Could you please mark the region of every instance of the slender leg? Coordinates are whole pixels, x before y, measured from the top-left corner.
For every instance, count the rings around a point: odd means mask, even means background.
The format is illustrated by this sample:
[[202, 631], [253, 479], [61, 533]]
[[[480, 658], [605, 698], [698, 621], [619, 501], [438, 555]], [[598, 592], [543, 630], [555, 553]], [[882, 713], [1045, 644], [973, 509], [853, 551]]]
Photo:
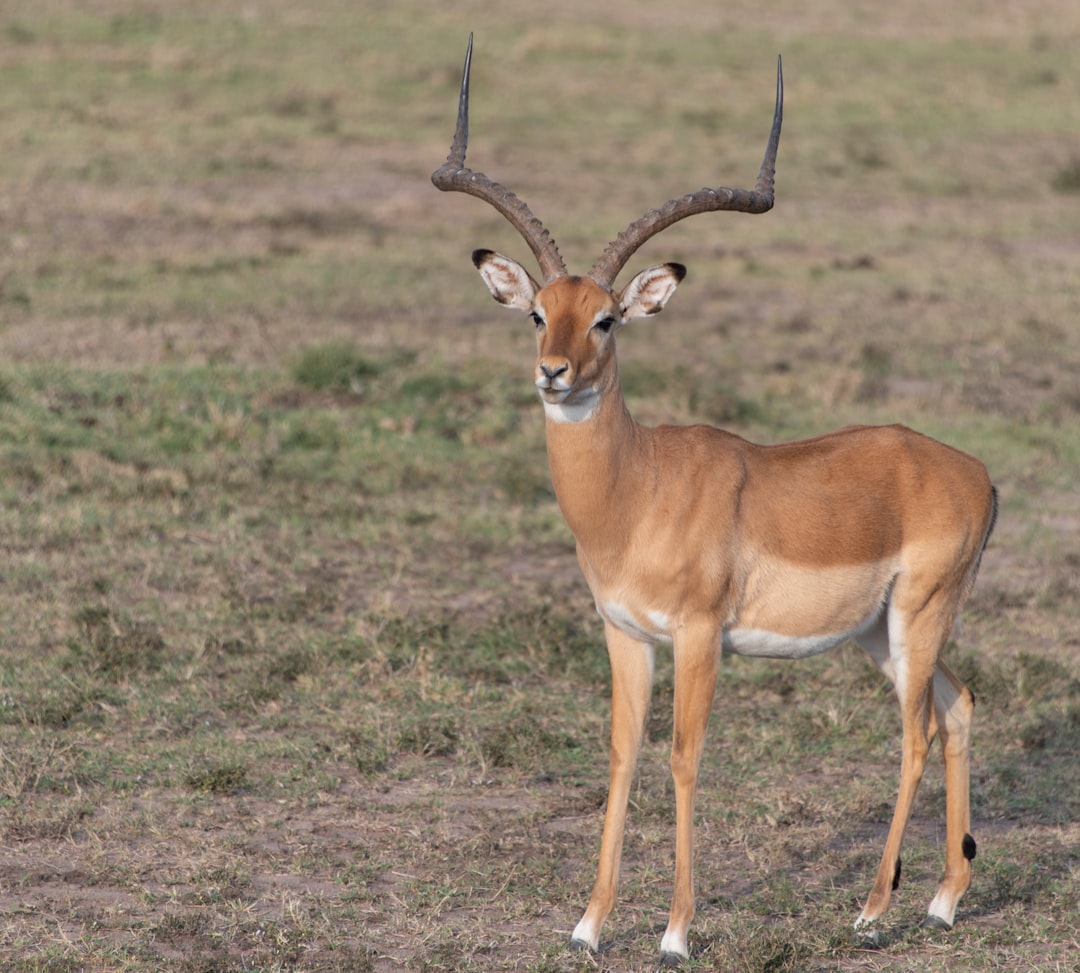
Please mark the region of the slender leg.
[[924, 769], [931, 739], [940, 728], [940, 720], [934, 710], [933, 685], [938, 656], [951, 626], [951, 620], [931, 598], [909, 599], [922, 603], [919, 613], [902, 611], [903, 592], [896, 591], [888, 611], [889, 660], [882, 658], [880, 638], [862, 636], [859, 641], [893, 680], [901, 710], [902, 728], [902, 758], [900, 783], [897, 801], [882, 857], [870, 894], [856, 923], [857, 928], [875, 920], [884, 913], [899, 879], [901, 845]]
[[585, 913], [572, 934], [571, 945], [597, 950], [602, 924], [614, 906], [620, 866], [629, 793], [641, 743], [650, 698], [653, 672], [653, 646], [633, 640], [609, 623], [605, 628], [612, 675], [612, 701], [609, 793], [600, 850], [598, 871], [589, 903]]
[[856, 923], [856, 928], [880, 918], [888, 906], [892, 891], [899, 882], [900, 849], [925, 765], [929, 744], [928, 689], [915, 693], [915, 699], [902, 700], [903, 741], [900, 784], [897, 801], [881, 861], [868, 899]]
[[675, 639], [674, 652], [675, 675], [674, 726], [671, 766], [676, 796], [676, 841], [675, 880], [669, 923], [661, 942], [661, 953], [664, 962], [688, 958], [687, 931], [695, 912], [693, 867], [694, 845], [694, 812], [698, 774], [713, 697], [720, 650], [720, 633], [711, 625], [699, 632], [686, 627]]
[[969, 761], [970, 729], [974, 706], [974, 698], [967, 687], [940, 661], [934, 676], [933, 689], [934, 707], [941, 737], [945, 766], [946, 804], [946, 857], [945, 872], [938, 890], [930, 905], [923, 925], [947, 929], [953, 926], [957, 903], [969, 886], [971, 879], [971, 861], [975, 856], [975, 843], [970, 833], [970, 804]]

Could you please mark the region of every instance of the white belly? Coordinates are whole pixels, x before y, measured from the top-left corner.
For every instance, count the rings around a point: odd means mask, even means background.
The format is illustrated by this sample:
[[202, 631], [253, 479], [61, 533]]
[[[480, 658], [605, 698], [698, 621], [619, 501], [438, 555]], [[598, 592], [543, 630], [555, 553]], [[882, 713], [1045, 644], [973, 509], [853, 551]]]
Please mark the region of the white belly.
[[831, 634], [812, 636], [790, 636], [762, 630], [750, 629], [733, 629], [724, 632], [722, 640], [723, 649], [745, 656], [792, 659], [801, 659], [831, 650], [848, 638], [848, 633], [837, 635]]
[[[841, 610], [821, 611], [830, 607], [828, 600], [814, 606], [818, 618], [803, 618], [811, 635], [779, 632], [764, 626], [782, 622], [797, 630], [799, 611], [790, 611], [793, 602], [790, 597], [784, 603], [786, 611], [769, 613], [758, 610], [746, 612], [748, 624], [739, 619], [723, 627], [721, 641], [723, 650], [746, 656], [786, 659], [801, 659], [829, 651], [850, 638], [856, 639], [869, 631], [881, 620], [886, 603], [884, 599], [852, 626], [850, 620], [856, 616], [850, 606]], [[650, 608], [640, 607], [630, 608], [624, 602], [612, 599], [597, 603], [598, 611], [607, 622], [635, 640], [651, 644], [673, 641], [677, 624], [663, 612]], [[813, 631], [817, 627], [826, 627], [828, 615], [839, 631]]]
[[792, 659], [800, 659], [823, 653], [836, 647], [849, 638], [856, 638], [869, 630], [881, 617], [881, 610], [877, 609], [853, 628], [843, 632], [800, 636], [781, 634], [766, 630], [747, 628], [731, 628], [724, 631], [722, 638], [723, 649], [745, 656]]

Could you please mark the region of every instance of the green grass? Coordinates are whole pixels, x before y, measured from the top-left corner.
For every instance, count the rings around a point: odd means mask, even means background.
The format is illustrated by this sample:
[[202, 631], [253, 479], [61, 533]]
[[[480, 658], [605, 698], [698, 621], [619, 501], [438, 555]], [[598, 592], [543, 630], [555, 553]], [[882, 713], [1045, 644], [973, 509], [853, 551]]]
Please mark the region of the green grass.
[[476, 245], [523, 255], [513, 231], [478, 201], [437, 194], [427, 179], [447, 150], [466, 35], [476, 30], [470, 162], [518, 191], [550, 227], [574, 270], [643, 210], [705, 183], [742, 185], [754, 177], [767, 131], [776, 53], [783, 53], [788, 100], [774, 214], [689, 220], [648, 245], [634, 261], [684, 260], [691, 273], [663, 317], [636, 323], [618, 338], [629, 405], [646, 423], [708, 421], [769, 443], [857, 422], [905, 422], [983, 458], [1002, 494], [1000, 524], [947, 658], [978, 695], [972, 773], [976, 877], [951, 935], [916, 928], [941, 871], [944, 792], [939, 760], [927, 772], [904, 854], [904, 878], [876, 953], [855, 947], [849, 931], [877, 864], [898, 781], [900, 720], [883, 681], [853, 648], [796, 664], [724, 658], [699, 793], [698, 895], [690, 968], [748, 971], [1073, 970], [1077, 948], [1080, 547], [1078, 528], [1080, 290], [1074, 222], [1077, 10], [1064, 2], [1021, 14], [899, 8], [866, 15], [842, 5], [603, 4], [557, 8], [542, 21], [528, 5], [213, 4], [46, 2], [19, 10], [0, 29], [0, 552], [0, 953], [12, 971], [296, 971], [652, 969], [671, 890], [671, 661], [660, 652], [641, 771], [633, 789], [621, 898], [595, 959], [565, 950], [591, 884], [606, 791], [608, 674], [602, 635], [547, 477], [542, 418], [531, 384], [532, 328], [490, 303], [467, 258]]
[[[552, 497], [499, 487], [504, 463], [526, 468], [537, 444], [520, 431], [534, 405], [507, 387], [455, 380], [407, 355], [365, 359], [353, 347], [317, 346], [279, 370], [156, 368], [117, 374], [30, 367], [9, 369], [5, 456], [19, 472], [7, 485], [7, 645], [0, 676], [4, 829], [16, 848], [119, 841], [119, 860], [92, 881], [142, 891], [141, 922], [164, 925], [157, 951], [183, 939], [220, 962], [233, 962], [228, 942], [244, 942], [268, 963], [296, 964], [295, 939], [309, 936], [330, 951], [327, 933], [285, 917], [273, 944], [237, 927], [231, 912], [263, 901], [261, 870], [280, 858], [306, 882], [338, 889], [322, 907], [339, 921], [362, 901], [370, 923], [390, 918], [379, 888], [400, 882], [408, 921], [428, 943], [405, 953], [435, 969], [461, 962], [462, 933], [443, 926], [445, 913], [504, 917], [525, 949], [546, 951], [553, 925], [568, 923], [586, 885], [604, 785], [606, 662]], [[733, 658], [723, 666], [701, 800], [704, 846], [698, 868], [706, 918], [695, 934], [695, 964], [754, 969], [845, 968], [860, 956], [841, 934], [870, 875], [889, 814], [899, 756], [895, 706], [873, 669], [851, 650], [789, 666]], [[949, 942], [973, 969], [988, 968], [1018, 947], [990, 936], [980, 916], [1021, 927], [1035, 915], [1064, 917], [1075, 904], [1069, 836], [1077, 811], [1073, 774], [1080, 678], [1060, 654], [986, 655], [977, 636], [1031, 617], [1070, 617], [1075, 581], [1063, 575], [1046, 590], [1028, 595], [1003, 579], [977, 595], [951, 661], [979, 697], [973, 794], [981, 854], [964, 921]], [[612, 958], [647, 954], [664, 896], [672, 800], [666, 773], [671, 691], [669, 662], [662, 658], [628, 847], [629, 869]], [[913, 969], [931, 945], [906, 929], [934, 885], [944, 791], [930, 772], [905, 861], [908, 876], [880, 967]], [[379, 822], [317, 840], [289, 838], [268, 860], [245, 820], [288, 835], [296, 815], [316, 822], [345, 812]], [[564, 562], [522, 605], [512, 606], [513, 581], [481, 566], [514, 551]], [[158, 893], [138, 844], [162, 832], [178, 843], [176, 892]], [[140, 969], [142, 951], [82, 939], [80, 944], [105, 967]], [[61, 960], [67, 953], [30, 920], [8, 942], [17, 951], [46, 943]], [[1033, 435], [1010, 446], [1018, 470], [1036, 466], [1041, 439]], [[1040, 945], [1035, 968], [1050, 970], [1065, 953], [1051, 941]], [[373, 963], [379, 948], [352, 943], [349, 962]], [[460, 584], [462, 555], [480, 565], [469, 589]], [[475, 436], [473, 410], [504, 417]], [[429, 829], [453, 840], [429, 861]], [[115, 819], [131, 801], [144, 809], [141, 821]], [[233, 841], [244, 847], [241, 872], [230, 872]], [[528, 908], [531, 894], [563, 906]], [[359, 855], [363, 881], [344, 878]], [[416, 831], [384, 842], [381, 828]], [[374, 812], [361, 812], [368, 793], [381, 796]], [[232, 837], [205, 843], [207, 826]]]

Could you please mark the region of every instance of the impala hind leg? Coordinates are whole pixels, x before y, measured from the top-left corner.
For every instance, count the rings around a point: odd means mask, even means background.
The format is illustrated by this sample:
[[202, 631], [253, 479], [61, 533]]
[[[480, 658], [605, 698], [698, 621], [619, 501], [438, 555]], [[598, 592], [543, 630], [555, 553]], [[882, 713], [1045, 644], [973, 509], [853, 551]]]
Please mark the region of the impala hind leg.
[[591, 897], [585, 913], [572, 934], [571, 947], [598, 950], [601, 927], [614, 905], [619, 874], [629, 794], [641, 744], [651, 691], [653, 672], [653, 647], [634, 640], [608, 623], [605, 630], [612, 675], [612, 699], [609, 791], [597, 873]]
[[944, 754], [946, 797], [946, 860], [944, 874], [937, 892], [929, 907], [923, 926], [950, 929], [954, 923], [957, 903], [969, 886], [971, 879], [971, 860], [975, 858], [976, 846], [970, 832], [970, 786], [969, 775], [970, 731], [974, 707], [974, 698], [969, 689], [939, 660], [933, 680], [933, 708]]
[[[918, 781], [925, 763], [926, 751], [936, 735], [941, 738], [945, 767], [946, 799], [946, 865], [942, 880], [922, 925], [948, 929], [954, 924], [957, 903], [970, 884], [971, 863], [977, 847], [970, 833], [969, 747], [974, 698], [965, 685], [934, 654], [935, 662], [922, 700], [923, 658], [906, 648], [899, 652], [890, 643], [885, 618], [878, 626], [858, 638], [860, 644], [896, 687], [904, 722], [904, 749], [900, 793], [886, 846], [873, 889], [856, 924], [857, 928], [878, 918], [884, 911], [900, 878], [900, 846]], [[936, 616], [926, 613], [926, 623], [914, 631], [930, 629], [927, 638], [937, 629], [937, 642], [943, 645], [952, 626], [952, 614], [944, 612]], [[898, 665], [904, 680], [898, 682]], [[900, 629], [894, 613], [894, 628]], [[911, 629], [903, 634], [910, 639]]]
[[900, 781], [896, 804], [882, 856], [871, 891], [855, 924], [857, 929], [875, 921], [887, 910], [893, 890], [899, 886], [901, 867], [901, 847], [925, 766], [930, 744], [937, 730], [933, 701], [933, 681], [939, 652], [951, 624], [944, 625], [939, 615], [927, 609], [920, 615], [906, 619], [894, 601], [876, 626], [859, 637], [858, 641], [893, 684], [900, 705], [902, 726], [902, 755]]
[[901, 847], [924, 769], [930, 742], [928, 709], [929, 703], [929, 691], [924, 689], [902, 702], [903, 738], [900, 783], [894, 812], [879, 867], [870, 894], [855, 924], [857, 929], [878, 919], [887, 909], [893, 892], [899, 885], [901, 869]]

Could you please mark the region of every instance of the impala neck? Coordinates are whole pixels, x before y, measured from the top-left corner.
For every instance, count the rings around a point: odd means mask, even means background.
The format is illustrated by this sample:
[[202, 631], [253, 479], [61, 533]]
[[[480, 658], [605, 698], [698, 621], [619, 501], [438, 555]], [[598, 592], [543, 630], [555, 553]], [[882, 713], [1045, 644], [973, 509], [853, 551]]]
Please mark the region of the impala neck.
[[565, 413], [546, 405], [546, 441], [551, 477], [561, 512], [580, 544], [587, 537], [614, 536], [624, 533], [627, 525], [611, 512], [635, 508], [626, 499], [638, 486], [638, 479], [625, 472], [638, 466], [633, 457], [647, 447], [642, 428], [634, 420], [626, 407], [613, 361], [613, 374], [601, 384], [596, 404], [586, 417], [568, 422]]

